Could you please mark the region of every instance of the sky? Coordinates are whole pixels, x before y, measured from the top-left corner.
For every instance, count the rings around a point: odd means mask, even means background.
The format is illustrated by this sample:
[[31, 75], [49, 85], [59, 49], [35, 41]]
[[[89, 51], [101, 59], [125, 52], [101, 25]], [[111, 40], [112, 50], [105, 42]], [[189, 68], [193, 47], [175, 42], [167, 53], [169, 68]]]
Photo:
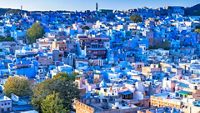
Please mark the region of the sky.
[[24, 10], [36, 11], [42, 11], [47, 10], [45, 11], [53, 10], [51, 11], [60, 10], [64, 10], [73, 11], [78, 10], [76, 11], [91, 10], [95, 10], [95, 5], [98, 1], [99, 7], [99, 9], [104, 9], [102, 8], [109, 9], [124, 10], [138, 8], [144, 7], [155, 8], [169, 6], [180, 6], [189, 7], [197, 4], [200, 3], [200, 0], [0, 0], [0, 8], [11, 8], [20, 9], [20, 8], [22, 5]]

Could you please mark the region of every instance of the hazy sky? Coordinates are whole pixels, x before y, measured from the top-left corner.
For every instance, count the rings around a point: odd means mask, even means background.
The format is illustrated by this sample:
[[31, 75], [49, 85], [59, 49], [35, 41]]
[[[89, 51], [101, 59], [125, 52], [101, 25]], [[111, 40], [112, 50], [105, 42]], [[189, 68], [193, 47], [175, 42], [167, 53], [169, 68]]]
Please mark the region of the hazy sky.
[[15, 8], [19, 9], [21, 5], [23, 5], [23, 9], [28, 10], [87, 10], [87, 9], [91, 10], [95, 10], [95, 5], [97, 1], [99, 5], [99, 8], [116, 9], [124, 10], [125, 9], [129, 9], [147, 6], [148, 7], [154, 8], [172, 5], [173, 6], [182, 6], [186, 7], [195, 5], [196, 4], [200, 3], [200, 0], [0, 0], [0, 7], [3, 8]]

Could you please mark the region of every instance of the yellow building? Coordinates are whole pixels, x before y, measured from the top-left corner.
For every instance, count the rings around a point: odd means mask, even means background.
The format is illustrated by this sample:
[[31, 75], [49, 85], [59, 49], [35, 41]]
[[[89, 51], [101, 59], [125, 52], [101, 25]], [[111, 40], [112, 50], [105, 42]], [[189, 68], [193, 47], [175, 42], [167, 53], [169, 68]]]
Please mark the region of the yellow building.
[[164, 107], [170, 107], [180, 109], [182, 104], [182, 102], [180, 100], [171, 98], [168, 98], [168, 94], [163, 93], [161, 94], [157, 95], [159, 94], [150, 97], [150, 102], [151, 106]]

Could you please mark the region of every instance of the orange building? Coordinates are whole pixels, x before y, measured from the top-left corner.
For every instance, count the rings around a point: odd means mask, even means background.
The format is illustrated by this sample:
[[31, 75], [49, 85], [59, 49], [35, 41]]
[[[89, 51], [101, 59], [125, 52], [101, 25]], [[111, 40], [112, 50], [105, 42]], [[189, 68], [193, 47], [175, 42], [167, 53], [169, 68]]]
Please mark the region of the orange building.
[[67, 47], [65, 39], [64, 41], [60, 41], [54, 40], [52, 43], [51, 49], [52, 51], [56, 49], [57, 50], [64, 51], [68, 48]]
[[76, 113], [94, 113], [95, 110], [93, 110], [95, 109], [83, 103], [78, 101], [77, 99], [74, 103], [76, 111]]

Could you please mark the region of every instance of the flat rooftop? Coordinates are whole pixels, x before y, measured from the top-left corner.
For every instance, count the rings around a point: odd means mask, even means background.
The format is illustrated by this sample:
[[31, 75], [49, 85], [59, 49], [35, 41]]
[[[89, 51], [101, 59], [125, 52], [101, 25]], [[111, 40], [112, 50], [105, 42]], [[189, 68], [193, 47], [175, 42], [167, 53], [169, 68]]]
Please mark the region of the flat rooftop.
[[9, 97], [5, 96], [0, 96], [0, 101], [11, 101], [11, 99]]

